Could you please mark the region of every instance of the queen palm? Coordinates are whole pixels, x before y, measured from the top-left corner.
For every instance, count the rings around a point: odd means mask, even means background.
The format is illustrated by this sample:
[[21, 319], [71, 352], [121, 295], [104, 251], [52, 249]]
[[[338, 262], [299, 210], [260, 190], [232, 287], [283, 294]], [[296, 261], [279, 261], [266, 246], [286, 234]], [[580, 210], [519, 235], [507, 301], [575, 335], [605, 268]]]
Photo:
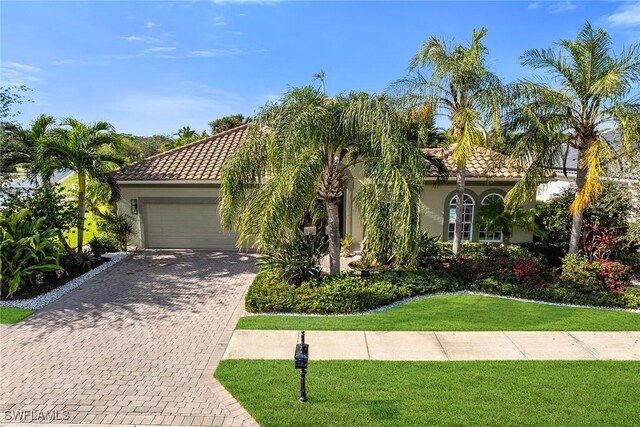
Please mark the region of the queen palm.
[[117, 184], [107, 172], [114, 166], [120, 166], [124, 163], [122, 159], [109, 153], [110, 149], [116, 148], [119, 141], [111, 124], [101, 121], [90, 124], [85, 124], [77, 120], [69, 118], [61, 122], [62, 127], [54, 129], [49, 136], [40, 141], [38, 151], [38, 157], [32, 166], [31, 173], [49, 178], [56, 170], [63, 169], [73, 170], [78, 175], [78, 232], [77, 249], [81, 250], [83, 243], [85, 212], [85, 194], [88, 177], [109, 187], [111, 195], [110, 202], [118, 201], [120, 195]]
[[[537, 78], [519, 81], [511, 87], [512, 95], [518, 101], [511, 110], [505, 127], [508, 131], [512, 153], [530, 165], [523, 179], [509, 192], [508, 203], [519, 203], [535, 194], [538, 185], [546, 179], [554, 166], [562, 162], [566, 168], [569, 147], [577, 150], [576, 193], [570, 210], [573, 215], [569, 252], [576, 253], [579, 247], [584, 209], [601, 193], [606, 164], [620, 155], [630, 155], [633, 145], [640, 141], [640, 100], [637, 95], [630, 98], [640, 79], [640, 44], [633, 44], [618, 54], [613, 53], [610, 36], [603, 30], [594, 28], [587, 22], [577, 35], [576, 40], [559, 40], [556, 48], [527, 50], [521, 58], [523, 64], [534, 69], [545, 71], [545, 75]], [[603, 135], [612, 128], [616, 128], [620, 136], [619, 144], [611, 144]]]
[[[250, 124], [246, 141], [227, 161], [222, 171], [220, 199], [221, 224], [228, 229], [235, 228], [240, 232], [239, 243], [251, 242], [262, 250], [273, 251], [283, 246], [294, 236], [306, 214], [311, 213], [314, 218], [324, 217], [327, 223], [331, 275], [340, 272], [339, 203], [344, 191], [348, 171], [360, 163], [365, 177], [359, 193], [367, 192], [367, 197], [357, 197], [367, 235], [367, 254], [377, 259], [388, 255], [388, 248], [395, 246], [396, 262], [410, 264], [415, 258], [419, 193], [422, 189], [425, 164], [418, 146], [403, 138], [399, 116], [383, 97], [352, 92], [328, 98], [322, 88], [308, 86], [289, 90], [279, 102], [266, 105]], [[384, 211], [375, 210], [383, 204]]]
[[[391, 84], [390, 90], [407, 108], [418, 108], [423, 105], [431, 105], [436, 115], [448, 117], [450, 124], [447, 133], [447, 139], [452, 148], [452, 159], [456, 167], [456, 212], [453, 247], [454, 254], [459, 252], [462, 232], [463, 198], [465, 186], [466, 163], [478, 148], [488, 144], [488, 133], [500, 126], [500, 112], [502, 97], [502, 85], [498, 77], [487, 69], [486, 62], [487, 50], [482, 40], [488, 31], [484, 28], [472, 32], [471, 43], [466, 46], [460, 45], [450, 46], [443, 40], [433, 37], [425, 41], [411, 61], [408, 68], [409, 75]], [[431, 73], [425, 76], [425, 71]]]

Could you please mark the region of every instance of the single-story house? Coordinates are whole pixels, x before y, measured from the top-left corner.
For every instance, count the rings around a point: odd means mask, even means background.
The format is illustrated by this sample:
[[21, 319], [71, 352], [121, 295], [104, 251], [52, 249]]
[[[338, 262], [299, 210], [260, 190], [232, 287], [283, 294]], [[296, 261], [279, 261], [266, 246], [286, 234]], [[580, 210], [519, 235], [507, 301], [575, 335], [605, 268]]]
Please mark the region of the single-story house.
[[[217, 204], [220, 188], [220, 172], [225, 159], [245, 140], [248, 124], [238, 127], [150, 157], [116, 171], [115, 177], [121, 188], [122, 198], [119, 204], [120, 211], [129, 215], [135, 223], [135, 233], [131, 244], [139, 248], [200, 248], [230, 250], [236, 247], [237, 233], [221, 230], [217, 214]], [[521, 172], [510, 166], [506, 158], [488, 150], [480, 150], [468, 163], [464, 204], [463, 239], [475, 242], [498, 242], [503, 239], [500, 231], [482, 229], [474, 224], [478, 207], [493, 197], [503, 198], [522, 176]], [[425, 187], [421, 197], [420, 226], [434, 236], [439, 235], [445, 240], [452, 238], [455, 203], [455, 177], [436, 185], [437, 169], [431, 167], [425, 179]], [[347, 182], [341, 210], [341, 235], [352, 235], [355, 251], [364, 238], [360, 216], [353, 202], [354, 193], [360, 184], [357, 168]], [[441, 158], [450, 170], [454, 169], [450, 161], [450, 151], [445, 149], [427, 149], [427, 153]], [[532, 234], [517, 229], [511, 238], [512, 242], [531, 241]]]

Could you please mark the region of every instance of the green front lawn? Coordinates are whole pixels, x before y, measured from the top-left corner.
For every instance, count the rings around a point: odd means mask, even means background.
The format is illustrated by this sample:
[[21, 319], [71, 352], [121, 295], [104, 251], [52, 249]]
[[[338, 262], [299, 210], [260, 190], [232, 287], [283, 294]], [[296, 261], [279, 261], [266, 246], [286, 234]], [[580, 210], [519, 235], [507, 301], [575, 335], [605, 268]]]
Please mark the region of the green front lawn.
[[0, 324], [14, 324], [27, 317], [35, 311], [26, 309], [11, 307], [0, 306]]
[[316, 317], [294, 316], [275, 316], [271, 315], [242, 317], [237, 325], [237, 329], [295, 329], [318, 330], [360, 330], [383, 331], [466, 331], [525, 330], [558, 331], [571, 330], [610, 331], [640, 330], [640, 313], [581, 308], [562, 307], [483, 296], [463, 295], [436, 296], [410, 302], [388, 310], [371, 314], [352, 316], [320, 316]]
[[305, 404], [298, 403], [298, 375], [291, 361], [223, 360], [214, 374], [228, 390], [262, 426], [394, 426], [479, 426], [483, 425], [538, 426], [632, 426], [637, 425], [640, 408], [640, 362], [420, 362], [328, 361], [311, 361], [307, 378], [309, 401]]

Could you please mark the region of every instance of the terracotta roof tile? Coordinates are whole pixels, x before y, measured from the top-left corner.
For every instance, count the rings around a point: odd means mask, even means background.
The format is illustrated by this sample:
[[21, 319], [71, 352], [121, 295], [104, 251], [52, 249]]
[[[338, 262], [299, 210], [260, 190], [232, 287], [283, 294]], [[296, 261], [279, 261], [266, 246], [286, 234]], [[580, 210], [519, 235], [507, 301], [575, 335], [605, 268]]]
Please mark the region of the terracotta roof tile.
[[118, 181], [197, 180], [211, 180], [216, 181], [220, 179], [221, 168], [228, 155], [236, 149], [244, 140], [246, 136], [248, 125], [246, 124], [168, 151], [160, 153], [129, 165], [116, 171], [114, 175]]
[[[114, 175], [117, 180], [122, 182], [133, 181], [192, 180], [219, 181], [222, 166], [228, 155], [232, 153], [247, 137], [247, 124], [235, 128], [174, 149], [161, 153], [131, 164], [116, 171]], [[513, 166], [508, 157], [487, 149], [480, 149], [468, 160], [466, 178], [486, 178], [517, 179], [522, 177], [523, 173]], [[435, 148], [433, 149], [424, 149], [423, 152], [437, 157], [443, 160], [449, 170], [449, 176], [455, 176], [455, 166], [451, 161], [451, 148]], [[437, 170], [434, 166], [430, 165], [426, 176], [437, 177]]]
[[[471, 157], [467, 162], [466, 169], [466, 178], [484, 178], [489, 179], [493, 178], [518, 180], [523, 177], [525, 172], [515, 166], [509, 157], [486, 148], [479, 148]], [[442, 160], [446, 166], [450, 177], [456, 176], [456, 167], [451, 158], [453, 147], [446, 148], [433, 148], [423, 149], [423, 153], [433, 156]], [[437, 168], [431, 164], [428, 165], [427, 177], [437, 177], [438, 173]]]

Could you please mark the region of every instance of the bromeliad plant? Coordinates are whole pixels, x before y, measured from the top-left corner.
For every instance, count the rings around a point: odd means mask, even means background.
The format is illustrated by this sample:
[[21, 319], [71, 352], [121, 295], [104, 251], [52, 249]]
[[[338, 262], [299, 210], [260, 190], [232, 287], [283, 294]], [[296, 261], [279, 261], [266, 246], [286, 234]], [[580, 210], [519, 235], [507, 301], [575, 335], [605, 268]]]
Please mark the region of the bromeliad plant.
[[[364, 179], [356, 195], [367, 236], [367, 255], [373, 258], [384, 258], [389, 244], [395, 249], [395, 263], [414, 266], [416, 257], [416, 239], [418, 219], [418, 205], [426, 165], [419, 147], [404, 138], [402, 115], [390, 105], [385, 97], [353, 92], [330, 97], [324, 92], [324, 75], [320, 73], [321, 88], [309, 86], [291, 89], [278, 102], [266, 105], [249, 125], [246, 141], [227, 160], [222, 171], [219, 209], [223, 228], [239, 230], [239, 244], [252, 243], [264, 252], [273, 253], [282, 249], [292, 240], [307, 213], [314, 219], [325, 218], [327, 223], [331, 274], [338, 274], [340, 270], [339, 204], [344, 192], [349, 172], [357, 165], [362, 167]], [[358, 193], [367, 192], [368, 198], [357, 197]], [[373, 212], [381, 204], [386, 210]]]
[[61, 270], [59, 262], [61, 256], [64, 252], [64, 248], [58, 239], [57, 230], [44, 228], [45, 218], [34, 218], [28, 209], [23, 209], [17, 212], [10, 212], [6, 210], [0, 212], [0, 296], [5, 297], [10, 297], [23, 285], [33, 283], [44, 273], [57, 271]]

